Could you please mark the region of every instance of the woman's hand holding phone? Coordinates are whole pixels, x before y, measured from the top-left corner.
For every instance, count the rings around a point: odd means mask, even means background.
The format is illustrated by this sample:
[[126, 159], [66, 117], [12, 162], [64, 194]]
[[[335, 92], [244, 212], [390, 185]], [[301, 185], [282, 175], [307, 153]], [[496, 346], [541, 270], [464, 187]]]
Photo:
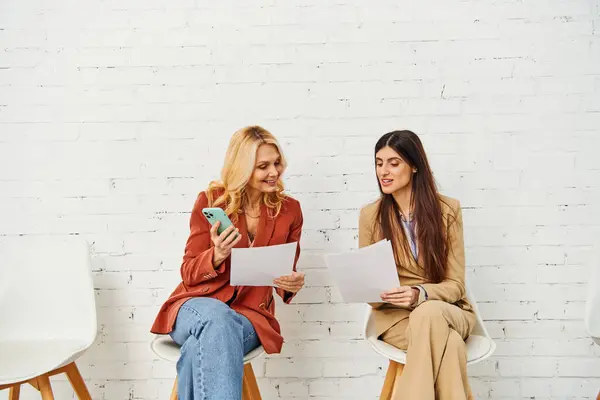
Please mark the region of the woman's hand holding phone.
[[217, 231], [221, 221], [217, 221], [211, 228], [210, 231], [211, 239], [214, 245], [213, 262], [213, 266], [217, 266], [227, 259], [231, 253], [231, 249], [242, 239], [238, 229], [233, 225], [230, 226], [219, 235]]

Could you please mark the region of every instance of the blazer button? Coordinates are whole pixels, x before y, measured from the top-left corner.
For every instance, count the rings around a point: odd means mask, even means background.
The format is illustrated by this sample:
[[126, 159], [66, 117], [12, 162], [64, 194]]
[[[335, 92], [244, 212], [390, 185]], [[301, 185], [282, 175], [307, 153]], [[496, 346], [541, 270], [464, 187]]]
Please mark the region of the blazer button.
[[209, 289], [208, 287], [204, 287], [202, 290], [202, 292], [206, 293], [207, 291], [208, 293]]
[[259, 308], [264, 309], [265, 307], [265, 303], [261, 303], [259, 306]]

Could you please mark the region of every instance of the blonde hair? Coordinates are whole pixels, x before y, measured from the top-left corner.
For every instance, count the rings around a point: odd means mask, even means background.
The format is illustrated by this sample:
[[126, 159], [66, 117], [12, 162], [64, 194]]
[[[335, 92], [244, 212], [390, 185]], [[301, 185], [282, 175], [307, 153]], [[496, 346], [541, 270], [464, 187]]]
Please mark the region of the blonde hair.
[[[226, 153], [224, 165], [221, 172], [221, 180], [210, 182], [207, 192], [208, 203], [210, 207], [224, 206], [225, 212], [233, 221], [237, 220], [238, 213], [245, 204], [246, 198], [246, 187], [253, 174], [256, 162], [257, 151], [260, 145], [267, 144], [274, 145], [279, 153], [281, 165], [285, 171], [287, 164], [280, 146], [276, 138], [267, 130], [259, 126], [250, 126], [239, 130], [233, 134]], [[276, 192], [264, 193], [262, 200], [269, 210], [269, 214], [273, 217], [278, 215], [286, 196], [283, 194], [284, 188], [282, 182], [278, 179]]]

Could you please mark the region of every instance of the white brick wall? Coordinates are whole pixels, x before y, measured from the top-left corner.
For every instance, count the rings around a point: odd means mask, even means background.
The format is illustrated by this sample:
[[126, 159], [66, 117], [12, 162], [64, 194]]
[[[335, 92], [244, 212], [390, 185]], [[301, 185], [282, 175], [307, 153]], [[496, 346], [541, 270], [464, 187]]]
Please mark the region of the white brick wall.
[[[188, 215], [196, 195], [219, 172], [229, 135], [246, 124], [261, 124], [279, 136], [290, 161], [286, 186], [302, 203], [306, 218], [301, 267], [307, 274], [307, 287], [294, 304], [277, 310], [287, 339], [282, 353], [254, 363], [265, 400], [377, 399], [387, 364], [361, 341], [363, 307], [342, 304], [323, 266], [322, 252], [356, 247], [358, 208], [376, 195], [371, 154], [376, 138], [389, 130], [407, 128], [421, 133], [443, 192], [462, 200], [469, 269], [479, 281], [474, 289], [489, 328], [499, 345], [495, 357], [469, 370], [476, 399], [593, 399], [600, 386], [600, 349], [591, 345], [581, 322], [590, 249], [600, 230], [600, 163], [600, 73], [599, 2], [587, 0], [460, 1], [424, 0], [405, 2], [332, 0], [304, 1], [101, 0], [1, 0], [0, 5], [0, 235], [62, 235], [79, 233], [93, 244], [100, 333], [96, 345], [78, 362], [96, 400], [167, 399], [175, 368], [155, 358], [148, 349], [148, 329], [159, 306], [178, 281], [178, 269], [187, 233]], [[73, 398], [67, 381], [55, 379], [56, 399]], [[39, 398], [27, 387], [22, 399]]]

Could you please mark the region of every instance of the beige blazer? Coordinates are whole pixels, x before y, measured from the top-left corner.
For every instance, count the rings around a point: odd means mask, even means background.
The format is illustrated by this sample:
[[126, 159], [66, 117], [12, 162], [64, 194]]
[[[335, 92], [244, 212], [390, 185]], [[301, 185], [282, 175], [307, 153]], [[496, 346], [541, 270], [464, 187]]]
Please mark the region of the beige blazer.
[[[430, 283], [426, 281], [424, 268], [422, 266], [422, 256], [416, 261], [411, 253], [407, 254], [403, 251], [395, 252], [397, 270], [401, 286], [412, 286], [421, 285], [426, 291], [428, 295], [428, 300], [439, 300], [454, 304], [463, 310], [471, 312], [472, 308], [466, 298], [465, 283], [465, 260], [462, 213], [459, 201], [445, 196], [440, 196], [441, 206], [444, 224], [449, 240], [450, 247], [447, 270], [446, 279], [439, 283]], [[383, 239], [376, 216], [380, 201], [378, 200], [361, 209], [359, 225], [359, 247], [367, 246]], [[371, 303], [374, 313], [377, 335], [381, 334], [401, 320], [407, 317], [411, 310], [402, 308], [386, 303]], [[404, 248], [399, 242], [396, 248], [402, 249]]]

